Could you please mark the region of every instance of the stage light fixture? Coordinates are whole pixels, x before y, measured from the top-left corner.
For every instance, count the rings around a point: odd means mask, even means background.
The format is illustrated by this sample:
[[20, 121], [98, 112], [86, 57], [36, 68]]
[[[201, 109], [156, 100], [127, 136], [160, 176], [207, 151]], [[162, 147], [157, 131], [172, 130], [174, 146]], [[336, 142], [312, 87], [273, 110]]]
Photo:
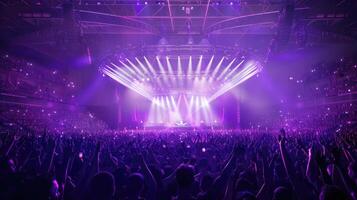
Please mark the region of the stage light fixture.
[[[208, 56], [201, 55], [177, 56], [168, 55], [166, 56], [159, 55], [155, 56], [149, 56], [129, 58], [120, 58], [109, 62], [102, 65], [101, 70], [102, 73], [146, 98], [152, 102], [150, 114], [148, 121], [158, 123], [174, 123], [174, 120], [183, 120], [194, 124], [199, 125], [201, 120], [208, 123], [215, 119], [210, 108], [210, 103], [219, 97], [255, 75], [261, 71], [262, 67], [259, 62], [252, 60], [247, 60], [241, 57], [230, 57], [214, 55]], [[186, 119], [182, 118], [187, 115]]]

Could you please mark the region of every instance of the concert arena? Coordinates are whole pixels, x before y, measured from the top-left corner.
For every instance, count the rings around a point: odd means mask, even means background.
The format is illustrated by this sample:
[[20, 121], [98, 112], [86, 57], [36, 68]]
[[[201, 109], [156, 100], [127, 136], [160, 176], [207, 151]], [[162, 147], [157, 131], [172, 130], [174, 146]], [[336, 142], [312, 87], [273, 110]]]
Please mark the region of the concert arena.
[[357, 200], [357, 1], [350, 0], [90, 0], [0, 0], [0, 200], [262, 200]]

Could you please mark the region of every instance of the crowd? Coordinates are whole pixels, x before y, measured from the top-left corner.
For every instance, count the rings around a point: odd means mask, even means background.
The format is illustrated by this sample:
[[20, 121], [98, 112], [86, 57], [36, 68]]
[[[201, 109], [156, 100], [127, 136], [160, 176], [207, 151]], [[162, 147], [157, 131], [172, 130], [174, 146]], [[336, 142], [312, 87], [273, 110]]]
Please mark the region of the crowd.
[[303, 81], [305, 87], [304, 89], [306, 93], [311, 94], [313, 89], [315, 92], [315, 96], [323, 96], [327, 97], [338, 96], [351, 93], [356, 92], [357, 90], [355, 83], [357, 79], [357, 60], [353, 57], [349, 57], [343, 58], [333, 61], [327, 61], [321, 62], [313, 66], [304, 76], [305, 77]]
[[76, 107], [71, 106], [69, 107], [56, 105], [49, 107], [42, 107], [23, 105], [7, 105], [4, 107], [0, 107], [0, 115], [1, 123], [5, 128], [5, 130], [24, 130], [32, 132], [40, 132], [45, 129], [49, 132], [60, 134], [69, 133], [87, 133], [102, 132], [108, 129], [108, 127], [106, 123], [98, 119], [91, 113], [83, 109]]
[[[337, 60], [327, 60], [316, 64], [305, 70], [305, 72], [299, 75], [294, 75], [293, 70], [283, 84], [288, 86], [291, 93], [280, 100], [275, 106], [274, 113], [272, 112], [258, 120], [252, 127], [268, 128], [275, 127], [283, 127], [290, 130], [299, 129], [308, 129], [321, 130], [353, 125], [357, 124], [357, 105], [356, 101], [357, 87], [357, 60], [353, 57], [341, 58]], [[279, 121], [270, 116], [273, 116], [279, 115]]]
[[46, 100], [47, 101], [62, 103], [66, 103], [73, 102], [77, 89], [79, 88], [74, 81], [70, 80], [69, 76], [59, 70], [55, 67], [43, 67], [43, 66], [15, 56], [10, 55], [5, 52], [0, 52], [0, 89], [2, 93], [7, 93], [25, 96], [30, 98]]
[[69, 132], [73, 132], [86, 133], [95, 131], [100, 132], [109, 128], [104, 122], [96, 118], [94, 114], [89, 112], [84, 108], [76, 104], [76, 95], [79, 89], [79, 85], [72, 81], [68, 75], [53, 67], [45, 67], [21, 58], [16, 57], [5, 52], [0, 52], [0, 117], [1, 123], [0, 130], [5, 126], [5, 130], [24, 130], [34, 132], [40, 132], [45, 129], [50, 132], [61, 134]]
[[16, 135], [10, 132], [1, 133], [0, 193], [1, 199], [140, 199], [153, 199], [157, 200], [174, 199], [186, 200], [195, 199], [205, 200], [267, 199], [281, 200], [290, 199], [308, 199], [335, 200], [356, 199], [357, 167], [355, 159], [357, 151], [356, 146], [357, 140], [355, 130], [341, 130], [337, 133], [333, 132], [314, 132], [286, 133], [283, 129], [278, 133], [271, 133], [244, 131], [231, 131], [189, 132], [176, 130], [171, 132], [110, 132], [100, 135], [77, 134], [55, 135], [45, 132], [39, 135], [29, 134]]

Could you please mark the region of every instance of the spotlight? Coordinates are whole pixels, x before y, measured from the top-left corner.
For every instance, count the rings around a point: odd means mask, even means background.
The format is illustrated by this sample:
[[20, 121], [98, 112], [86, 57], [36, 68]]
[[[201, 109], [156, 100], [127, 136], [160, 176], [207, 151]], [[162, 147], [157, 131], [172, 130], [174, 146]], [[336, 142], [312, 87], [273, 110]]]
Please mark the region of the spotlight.
[[[203, 117], [206, 124], [212, 121], [209, 114], [204, 114], [210, 110], [210, 102], [257, 74], [261, 69], [259, 62], [253, 61], [246, 61], [239, 57], [231, 59], [229, 57], [213, 55], [209, 57], [192, 55], [186, 56], [159, 55], [154, 56], [140, 58], [136, 57], [132, 58], [115, 58], [101, 67], [100, 70], [103, 76], [109, 77], [146, 98], [152, 102], [153, 106], [153, 110], [157, 108], [174, 111], [178, 116], [171, 115], [169, 121], [174, 123], [171, 119], [178, 119], [187, 112], [189, 116], [197, 109], [201, 109], [202, 113], [198, 116], [191, 116], [191, 124], [194, 120], [198, 124]], [[181, 113], [176, 111], [186, 106], [188, 110]], [[165, 38], [161, 38], [160, 44], [166, 44]], [[166, 101], [161, 100], [161, 95], [164, 95]], [[162, 111], [157, 110], [155, 115]], [[188, 39], [193, 41], [192, 36]], [[187, 106], [183, 105], [185, 100]], [[154, 119], [158, 122], [160, 120]]]

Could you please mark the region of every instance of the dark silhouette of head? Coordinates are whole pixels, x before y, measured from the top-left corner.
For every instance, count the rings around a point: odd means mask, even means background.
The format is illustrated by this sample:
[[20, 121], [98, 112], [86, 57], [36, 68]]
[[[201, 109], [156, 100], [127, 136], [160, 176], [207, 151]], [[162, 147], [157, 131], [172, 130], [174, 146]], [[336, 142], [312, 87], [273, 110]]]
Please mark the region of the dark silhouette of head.
[[187, 189], [191, 187], [194, 182], [194, 170], [192, 166], [190, 165], [182, 165], [177, 169], [176, 174], [176, 181], [179, 189]]
[[292, 194], [291, 190], [288, 189], [288, 188], [281, 186], [277, 187], [274, 191], [273, 196], [273, 200], [288, 200], [292, 199]]
[[236, 200], [256, 200], [256, 198], [254, 194], [250, 192], [244, 191], [246, 192], [239, 192], [236, 197]]
[[325, 185], [321, 190], [319, 197], [320, 200], [349, 200], [348, 196], [342, 191], [339, 187], [331, 185]]
[[235, 186], [236, 190], [236, 191], [240, 192], [247, 191], [253, 192], [255, 189], [253, 184], [245, 178], [239, 178], [237, 181]]
[[27, 185], [26, 191], [26, 196], [31, 197], [31, 198], [41, 200], [41, 199], [45, 200], [50, 198], [51, 196], [52, 198], [51, 190], [53, 186], [53, 179], [45, 175], [39, 175], [30, 180], [29, 181]]
[[132, 173], [128, 178], [127, 187], [128, 195], [131, 196], [139, 196], [144, 187], [144, 178], [142, 174], [138, 173]]
[[103, 200], [107, 199], [111, 199], [113, 197], [115, 190], [115, 183], [114, 178], [112, 174], [108, 172], [100, 172], [97, 174], [91, 179], [89, 188], [90, 198], [95, 200], [99, 199], [103, 199]]

